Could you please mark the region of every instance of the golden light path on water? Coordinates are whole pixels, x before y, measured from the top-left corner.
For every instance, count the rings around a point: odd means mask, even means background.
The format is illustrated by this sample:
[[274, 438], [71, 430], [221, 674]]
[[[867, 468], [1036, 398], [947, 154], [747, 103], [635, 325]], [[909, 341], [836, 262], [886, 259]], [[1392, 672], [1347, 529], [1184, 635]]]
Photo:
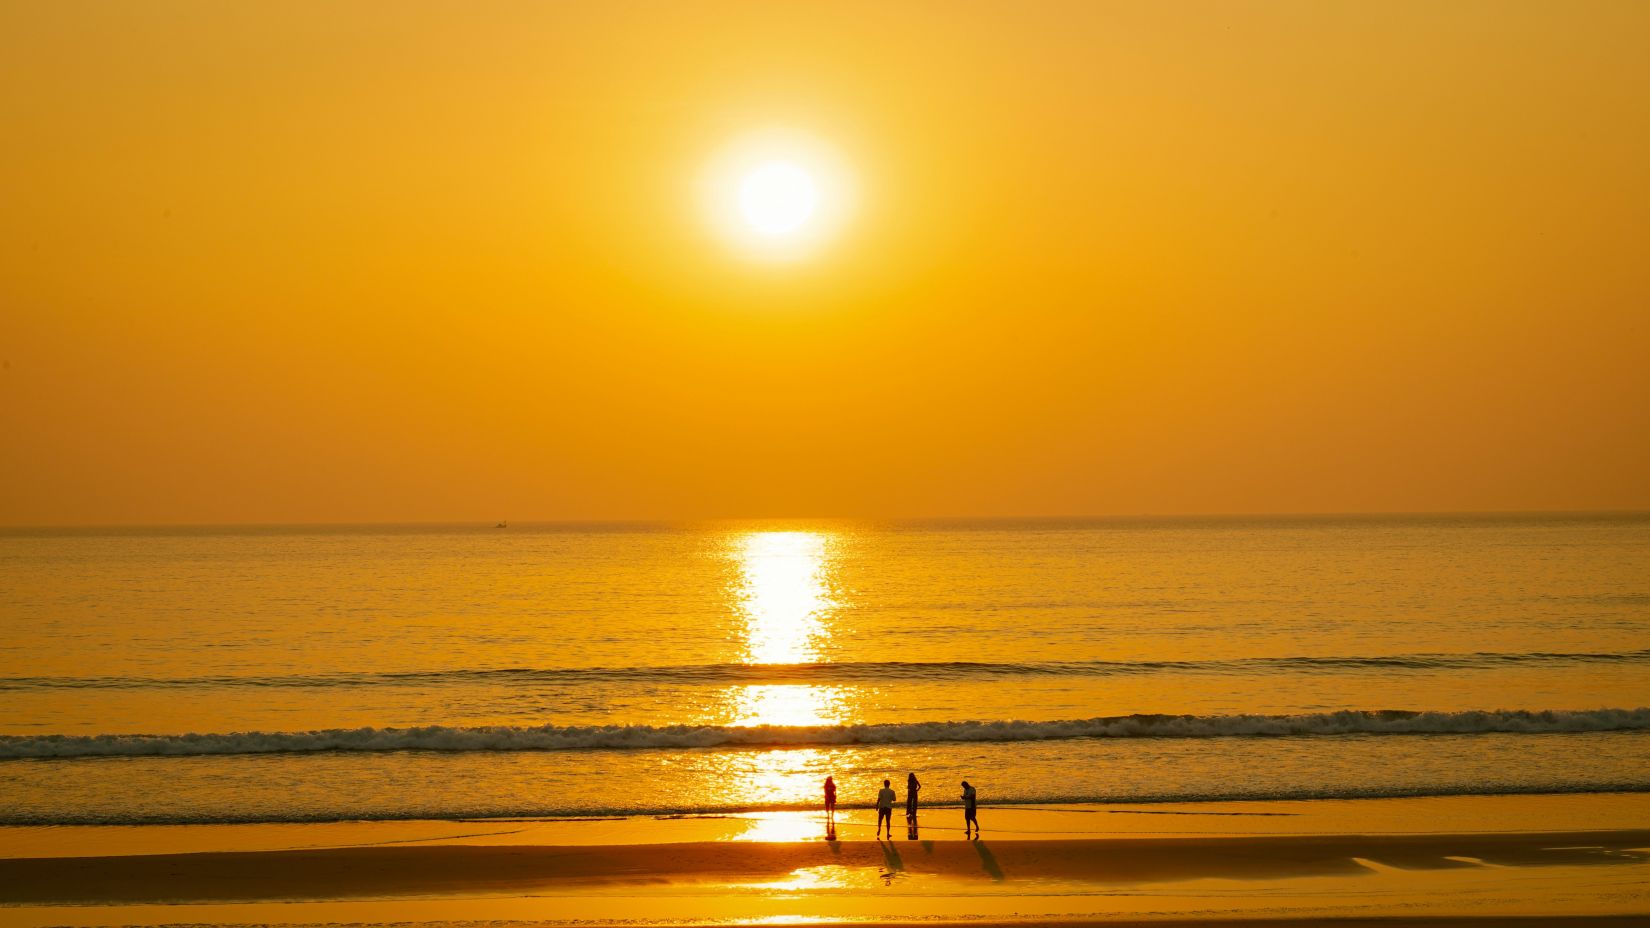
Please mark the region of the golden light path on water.
[[[830, 593], [830, 553], [836, 538], [816, 531], [752, 532], [737, 538], [734, 548], [740, 571], [737, 605], [743, 620], [744, 642], [743, 662], [750, 665], [811, 663], [818, 660], [832, 633], [832, 618], [837, 606]], [[762, 684], [736, 688], [734, 714], [737, 726], [774, 725], [796, 726], [841, 724], [850, 712], [843, 688], [802, 684]]]
[[[744, 664], [812, 664], [820, 659], [831, 636], [838, 603], [832, 598], [831, 554], [839, 539], [826, 533], [805, 531], [768, 531], [743, 534], [732, 541], [732, 553], [740, 572], [734, 599], [742, 621]], [[840, 724], [853, 718], [851, 694], [841, 687], [800, 684], [752, 684], [731, 689], [734, 725], [814, 726]], [[744, 753], [729, 763], [729, 778], [746, 802], [759, 803], [796, 801], [813, 795], [827, 765], [826, 752], [805, 748]], [[793, 815], [756, 814], [750, 817], [750, 827], [741, 840], [796, 840], [817, 831], [816, 823]]]
[[829, 596], [827, 569], [828, 537], [820, 532], [755, 532], [740, 537], [735, 545], [742, 578], [738, 601], [745, 623], [745, 662], [751, 664], [803, 663], [817, 658], [820, 644], [830, 633], [826, 621], [835, 605]]

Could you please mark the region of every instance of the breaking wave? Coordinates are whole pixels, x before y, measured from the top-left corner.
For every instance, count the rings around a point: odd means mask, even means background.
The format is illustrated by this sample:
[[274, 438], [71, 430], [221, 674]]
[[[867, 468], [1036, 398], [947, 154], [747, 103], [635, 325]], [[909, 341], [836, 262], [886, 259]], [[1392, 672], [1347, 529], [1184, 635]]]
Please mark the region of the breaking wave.
[[133, 734], [0, 736], [0, 759], [414, 751], [469, 752], [618, 750], [960, 742], [1024, 742], [1093, 738], [1182, 738], [1513, 733], [1518, 734], [1579, 733], [1650, 730], [1650, 706], [1631, 709], [1422, 712], [1394, 710], [1333, 712], [1290, 715], [1135, 715], [1059, 721], [967, 721], [829, 726], [704, 726], [674, 725], [425, 727], [336, 729], [296, 732], [250, 732], [166, 735]]

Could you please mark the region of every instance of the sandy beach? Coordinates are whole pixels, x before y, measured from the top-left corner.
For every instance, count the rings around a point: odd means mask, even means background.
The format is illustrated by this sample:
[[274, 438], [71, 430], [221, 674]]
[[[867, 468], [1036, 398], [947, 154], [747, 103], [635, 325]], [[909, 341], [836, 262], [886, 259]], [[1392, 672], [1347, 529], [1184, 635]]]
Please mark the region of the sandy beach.
[[1634, 923], [1650, 913], [1650, 795], [1613, 795], [1186, 805], [1143, 808], [1080, 807], [991, 810], [985, 839], [965, 842], [949, 824], [954, 810], [932, 809], [927, 838], [871, 841], [863, 809], [845, 813], [835, 841], [820, 838], [813, 815], [786, 814], [570, 821], [361, 823], [327, 825], [7, 829], [0, 867], [0, 920], [9, 925], [501, 920], [687, 923], [768, 920], [852, 921], [1122, 921], [1442, 925], [1518, 917], [1539, 925]]

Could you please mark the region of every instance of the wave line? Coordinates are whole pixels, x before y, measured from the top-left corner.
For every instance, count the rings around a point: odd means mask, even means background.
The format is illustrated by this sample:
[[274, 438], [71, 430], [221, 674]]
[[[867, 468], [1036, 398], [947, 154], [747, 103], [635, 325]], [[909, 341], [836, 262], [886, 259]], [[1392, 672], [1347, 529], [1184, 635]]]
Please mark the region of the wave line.
[[1525, 665], [1650, 664], [1650, 649], [1620, 652], [1501, 652], [1433, 653], [1335, 657], [1307, 656], [1196, 660], [1000, 662], [844, 662], [788, 664], [751, 664], [729, 663], [646, 667], [510, 668], [169, 678], [131, 677], [0, 677], [0, 691], [35, 689], [175, 689], [238, 687], [302, 688], [309, 687], [436, 686], [484, 683], [490, 685], [577, 685], [632, 682], [694, 684], [872, 683], [902, 680], [998, 679], [1031, 676], [1111, 676], [1168, 673], [1244, 674], [1261, 672], [1326, 673], [1366, 670], [1472, 670]]
[[249, 732], [164, 735], [132, 734], [0, 736], [0, 760], [149, 756], [187, 756], [286, 753], [419, 751], [470, 752], [617, 750], [961, 742], [1023, 742], [1093, 738], [1180, 738], [1513, 733], [1544, 734], [1650, 730], [1650, 706], [1631, 709], [1420, 712], [1398, 710], [1344, 711], [1291, 715], [1139, 715], [1051, 721], [963, 721], [822, 726], [611, 725], [603, 726], [511, 726], [330, 729], [298, 732]]

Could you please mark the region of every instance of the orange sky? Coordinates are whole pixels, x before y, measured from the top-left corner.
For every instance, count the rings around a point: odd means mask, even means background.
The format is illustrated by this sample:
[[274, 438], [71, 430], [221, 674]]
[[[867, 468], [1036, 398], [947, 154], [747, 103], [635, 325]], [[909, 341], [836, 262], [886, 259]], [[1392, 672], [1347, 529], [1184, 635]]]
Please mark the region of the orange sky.
[[[565, 3], [15, 3], [0, 6], [0, 516], [3, 524], [1085, 514], [1650, 508], [1650, 3], [1613, 3]], [[838, 236], [805, 261], [754, 262], [711, 232], [694, 193], [705, 166], [731, 138], [776, 125], [828, 140], [857, 176], [858, 210]]]

